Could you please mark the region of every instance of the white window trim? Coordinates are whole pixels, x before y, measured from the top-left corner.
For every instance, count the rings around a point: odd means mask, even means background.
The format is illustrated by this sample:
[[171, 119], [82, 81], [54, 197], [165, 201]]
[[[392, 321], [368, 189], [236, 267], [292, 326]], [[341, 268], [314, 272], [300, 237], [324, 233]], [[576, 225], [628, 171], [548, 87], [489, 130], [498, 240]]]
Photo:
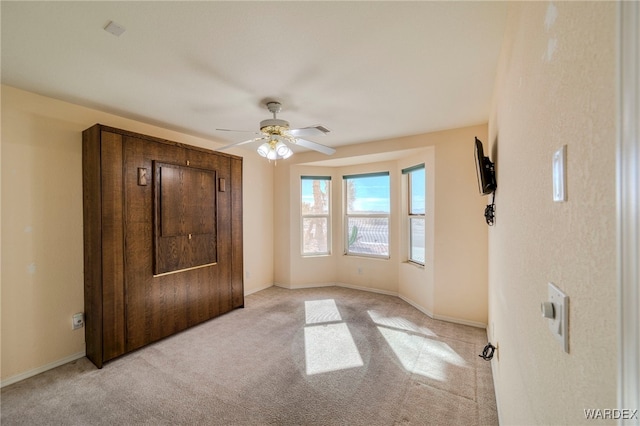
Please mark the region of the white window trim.
[[[424, 163], [418, 165], [406, 168], [402, 170], [402, 174], [407, 176], [407, 227], [406, 225], [407, 233], [407, 241], [408, 245], [407, 250], [407, 262], [424, 268], [426, 264], [426, 184], [425, 187], [425, 203], [424, 207], [425, 213], [421, 214], [412, 213], [412, 194], [411, 173], [412, 173], [418, 170], [425, 170], [425, 179], [426, 177], [426, 172]], [[425, 261], [420, 262], [412, 258], [412, 238], [411, 219], [413, 218], [422, 218], [424, 222], [425, 232], [425, 240], [424, 244], [425, 256]]]

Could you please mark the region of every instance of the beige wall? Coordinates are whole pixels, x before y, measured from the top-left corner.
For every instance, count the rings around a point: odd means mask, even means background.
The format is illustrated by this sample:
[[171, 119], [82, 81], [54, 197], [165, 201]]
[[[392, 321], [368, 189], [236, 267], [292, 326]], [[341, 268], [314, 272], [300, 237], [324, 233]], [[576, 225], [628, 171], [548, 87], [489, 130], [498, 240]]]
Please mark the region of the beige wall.
[[472, 324], [486, 324], [488, 312], [487, 303], [488, 294], [487, 285], [487, 225], [484, 218], [484, 209], [490, 198], [479, 194], [474, 158], [474, 136], [486, 142], [487, 129], [485, 125], [479, 128], [461, 129], [456, 133], [441, 137], [435, 146], [435, 195], [434, 282], [434, 317], [442, 319], [463, 319]]
[[[283, 215], [276, 219], [276, 253], [286, 255], [287, 259], [276, 259], [276, 284], [294, 288], [332, 283], [400, 296], [433, 317], [479, 326], [487, 324], [487, 228], [482, 214], [487, 200], [478, 194], [473, 153], [474, 136], [487, 139], [487, 125], [458, 129], [342, 147], [330, 158], [314, 153], [297, 154], [287, 162], [279, 162], [276, 168], [276, 216]], [[343, 255], [342, 175], [368, 172], [389, 171], [391, 183], [390, 259], [383, 259]], [[302, 257], [300, 253], [300, 175], [332, 175], [332, 256]], [[427, 223], [431, 230], [428, 234], [426, 268], [420, 268], [407, 263], [406, 234], [406, 197], [402, 189], [406, 187], [401, 170], [405, 167], [425, 162], [427, 171], [428, 208]]]
[[[522, 2], [509, 4], [508, 22], [499, 67], [490, 127], [491, 151], [497, 166], [496, 226], [490, 229], [489, 240], [490, 339], [498, 346], [498, 355], [492, 362], [500, 418], [502, 424], [586, 424], [584, 408], [616, 408], [617, 318], [615, 255], [615, 120], [616, 4], [612, 2]], [[553, 282], [570, 297], [569, 330], [570, 352], [566, 353], [552, 336], [540, 313], [540, 303], [547, 298], [547, 282]], [[552, 154], [565, 143], [567, 147], [568, 202], [554, 203], [552, 199]]]
[[[2, 154], [2, 198], [1, 321], [2, 330], [1, 373], [3, 384], [84, 354], [84, 329], [71, 331], [71, 314], [83, 311], [83, 244], [81, 131], [98, 123], [211, 149], [218, 145], [211, 141], [145, 124], [102, 112], [3, 86], [2, 91]], [[244, 248], [245, 294], [273, 285], [272, 239], [273, 235], [273, 171], [271, 165], [250, 154], [244, 160]], [[241, 156], [248, 151], [232, 152]]]

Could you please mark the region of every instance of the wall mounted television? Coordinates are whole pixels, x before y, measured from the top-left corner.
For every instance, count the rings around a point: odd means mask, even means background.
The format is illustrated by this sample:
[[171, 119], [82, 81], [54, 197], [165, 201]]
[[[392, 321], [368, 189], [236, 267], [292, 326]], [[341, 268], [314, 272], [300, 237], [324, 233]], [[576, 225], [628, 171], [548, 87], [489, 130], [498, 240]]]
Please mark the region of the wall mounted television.
[[485, 195], [493, 193], [497, 187], [495, 175], [494, 165], [487, 156], [484, 155], [482, 142], [476, 137], [475, 140], [475, 158], [477, 175], [480, 194]]

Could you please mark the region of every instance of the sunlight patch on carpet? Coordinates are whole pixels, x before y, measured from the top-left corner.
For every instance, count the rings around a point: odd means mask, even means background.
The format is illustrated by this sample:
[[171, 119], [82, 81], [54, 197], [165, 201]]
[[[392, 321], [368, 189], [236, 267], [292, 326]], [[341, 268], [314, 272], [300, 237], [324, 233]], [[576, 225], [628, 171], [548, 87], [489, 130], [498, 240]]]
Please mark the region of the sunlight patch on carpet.
[[441, 381], [447, 380], [447, 371], [452, 366], [462, 367], [466, 366], [466, 361], [459, 355], [446, 343], [395, 329], [379, 326], [378, 329], [385, 339], [405, 369], [409, 372], [422, 375], [429, 378]]
[[342, 321], [342, 319], [334, 299], [324, 299], [326, 300], [305, 301], [305, 309], [306, 325], [313, 324]]
[[311, 375], [363, 366], [363, 362], [352, 336], [346, 324], [342, 323], [309, 326], [304, 329], [305, 345], [306, 373]]
[[428, 336], [437, 337], [436, 333], [425, 327], [421, 327], [409, 320], [400, 316], [387, 316], [375, 310], [368, 310], [367, 312], [369, 316], [375, 324], [389, 328], [407, 331], [415, 333], [419, 333]]

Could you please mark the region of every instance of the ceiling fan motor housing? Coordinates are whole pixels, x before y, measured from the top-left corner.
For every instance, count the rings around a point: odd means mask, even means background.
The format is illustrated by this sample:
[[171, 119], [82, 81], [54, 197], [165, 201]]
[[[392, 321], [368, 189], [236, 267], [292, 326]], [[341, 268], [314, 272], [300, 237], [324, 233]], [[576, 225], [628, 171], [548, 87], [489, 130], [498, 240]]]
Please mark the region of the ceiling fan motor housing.
[[270, 134], [278, 134], [282, 135], [283, 132], [286, 132], [289, 128], [289, 122], [279, 119], [268, 119], [260, 122], [260, 130], [265, 133]]

